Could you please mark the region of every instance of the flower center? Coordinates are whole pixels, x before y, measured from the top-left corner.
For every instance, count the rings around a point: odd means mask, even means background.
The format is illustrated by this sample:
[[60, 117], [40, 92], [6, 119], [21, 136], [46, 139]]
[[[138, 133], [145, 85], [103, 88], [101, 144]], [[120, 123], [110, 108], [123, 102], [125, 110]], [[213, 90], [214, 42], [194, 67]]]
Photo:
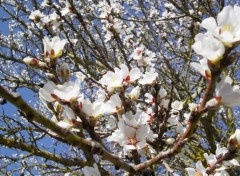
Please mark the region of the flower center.
[[232, 30], [232, 26], [230, 25], [225, 25], [221, 27], [219, 31], [219, 35], [220, 34], [224, 32], [231, 32]]
[[137, 142], [136, 138], [129, 138], [128, 141], [129, 143], [127, 144], [132, 145], [136, 146]]

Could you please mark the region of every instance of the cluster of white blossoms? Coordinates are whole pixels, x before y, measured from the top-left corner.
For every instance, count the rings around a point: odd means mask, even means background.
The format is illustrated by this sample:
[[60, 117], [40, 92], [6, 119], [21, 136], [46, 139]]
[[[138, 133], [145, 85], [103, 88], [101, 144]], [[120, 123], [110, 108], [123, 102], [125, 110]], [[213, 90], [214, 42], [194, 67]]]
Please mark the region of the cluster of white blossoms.
[[[209, 81], [211, 80], [214, 73], [211, 69], [215, 69], [220, 67], [222, 59], [229, 59], [224, 56], [227, 50], [230, 50], [234, 48], [239, 45], [240, 37], [240, 21], [239, 17], [240, 11], [240, 7], [236, 5], [234, 7], [230, 6], [224, 7], [222, 11], [217, 15], [217, 20], [212, 17], [207, 18], [201, 22], [201, 26], [207, 30], [207, 32], [203, 34], [201, 33], [196, 35], [195, 42], [192, 46], [192, 48], [195, 52], [203, 57], [198, 63], [191, 63], [191, 66], [196, 70]], [[234, 150], [239, 147], [240, 141], [240, 133], [238, 128], [235, 133], [229, 138], [228, 149], [217, 144], [216, 154], [210, 154], [204, 153], [204, 156], [207, 162], [208, 168], [204, 167], [201, 161], [198, 161], [195, 168], [185, 168], [189, 176], [199, 175], [208, 176], [209, 169], [216, 167], [215, 171], [214, 176], [218, 176], [222, 175], [229, 176], [226, 170], [229, 166], [239, 166], [238, 161], [234, 159], [225, 161], [222, 161], [220, 168], [219, 164], [219, 160], [223, 157], [229, 153], [229, 149]], [[212, 110], [217, 109], [221, 105], [228, 107], [240, 106], [240, 88], [236, 85], [232, 86], [233, 80], [228, 76], [222, 78], [216, 85], [214, 97], [207, 102], [205, 106], [206, 110]]]
[[[58, 65], [58, 59], [62, 54], [67, 41], [56, 36], [52, 38], [43, 37], [43, 59], [39, 59], [28, 57], [23, 60], [27, 65], [41, 69], [48, 75], [47, 68], [56, 69], [49, 79], [39, 91], [39, 95], [44, 104], [52, 104], [55, 112], [52, 119], [56, 124], [73, 132], [80, 131], [78, 124], [84, 118], [93, 124], [96, 129], [106, 132], [108, 137], [105, 140], [113, 145], [114, 149], [123, 149], [122, 155], [132, 155], [131, 151], [136, 151], [142, 156], [157, 155], [151, 144], [154, 140], [158, 140], [158, 131], [153, 128], [156, 124], [160, 125], [163, 121], [161, 118], [169, 112], [169, 115], [166, 120], [165, 139], [161, 140], [170, 146], [183, 135], [189, 123], [189, 119], [191, 112], [197, 110], [197, 104], [193, 103], [187, 104], [178, 97], [172, 100], [168, 94], [170, 90], [164, 88], [161, 84], [159, 75], [156, 69], [159, 65], [154, 64], [157, 55], [144, 45], [140, 43], [133, 47], [126, 60], [128, 64], [119, 60], [114, 63], [109, 63], [112, 67], [112, 71], [106, 71], [99, 74], [100, 78], [95, 80], [93, 85], [97, 88], [94, 90], [86, 86], [85, 75], [80, 72], [77, 76], [72, 74], [68, 64], [64, 63]], [[240, 40], [240, 22], [237, 17], [240, 13], [240, 8], [237, 6], [226, 6], [217, 17], [217, 23], [213, 17], [204, 20], [201, 25], [208, 31], [204, 34], [198, 34], [195, 38], [195, 42], [192, 47], [195, 52], [204, 57], [197, 63], [192, 63], [191, 66], [198, 71], [209, 81], [212, 77], [211, 68], [219, 64], [225, 53], [228, 48], [236, 46]], [[110, 41], [112, 38], [127, 32], [123, 27], [122, 20], [114, 18], [114, 15], [118, 15], [122, 13], [123, 7], [119, 4], [111, 1], [110, 5], [105, 0], [97, 5], [104, 28], [106, 42]], [[215, 97], [206, 103], [206, 108], [210, 110], [221, 105], [228, 107], [240, 105], [240, 90], [238, 86], [232, 86], [232, 79], [229, 77], [224, 77], [217, 85], [215, 91]], [[220, 155], [225, 155], [228, 150], [217, 145], [216, 155], [212, 155], [204, 154], [209, 166], [214, 165]], [[38, 11], [33, 11], [29, 18], [39, 24], [48, 23], [51, 18], [45, 16]], [[200, 161], [196, 163], [196, 169], [190, 168], [186, 169], [189, 175], [196, 175], [198, 174], [207, 175], [207, 170]], [[215, 175], [223, 174], [227, 175], [225, 168], [230, 165], [239, 165], [235, 159], [224, 163], [222, 167], [218, 169]], [[83, 171], [85, 175], [101, 175], [95, 163], [93, 167], [84, 167]], [[239, 149], [240, 143], [239, 130], [228, 140], [231, 144]], [[62, 15], [66, 15], [72, 11], [66, 2], [66, 7], [61, 10]], [[87, 89], [93, 90], [92, 95], [86, 96]], [[84, 117], [78, 117], [76, 113], [80, 111]], [[106, 123], [102, 126], [97, 123], [101, 120]], [[127, 41], [132, 36], [127, 36], [123, 39]], [[151, 89], [156, 85], [156, 89]], [[181, 113], [184, 109], [185, 113]]]
[[[218, 158], [222, 157], [224, 155], [228, 152], [228, 149], [225, 147], [221, 147], [218, 143], [217, 145], [216, 153], [215, 155], [213, 154], [208, 155], [207, 153], [204, 153], [204, 156], [207, 162], [209, 168], [214, 167], [217, 163]], [[221, 167], [216, 169], [216, 174], [215, 172], [214, 176], [220, 176], [222, 175], [227, 176], [231, 176], [224, 170], [226, 169], [230, 166], [239, 166], [239, 162], [235, 159], [231, 159], [233, 160], [223, 161], [223, 162]], [[197, 175], [208, 176], [207, 172], [207, 168], [204, 167], [201, 161], [198, 161], [196, 164], [195, 170], [194, 168], [186, 168], [186, 172], [187, 171], [189, 176], [195, 176]]]
[[[33, 11], [32, 11], [29, 17], [29, 19], [33, 21], [37, 26], [37, 27], [41, 29], [42, 28], [45, 26], [50, 25], [52, 26], [53, 30], [57, 30], [58, 28], [61, 24], [61, 19], [59, 15], [55, 12], [52, 13], [48, 15], [46, 15], [39, 10], [35, 10]], [[65, 7], [60, 10], [62, 16], [64, 16], [72, 11], [71, 10], [69, 3], [66, 1], [65, 3], [64, 1]], [[44, 1], [41, 5], [43, 8], [47, 6], [48, 6], [48, 2], [46, 1]]]
[[[202, 74], [206, 79], [210, 80], [212, 75], [210, 67], [217, 67], [220, 63], [227, 49], [235, 47], [239, 44], [240, 38], [240, 21], [238, 17], [240, 13], [240, 7], [236, 5], [234, 7], [230, 6], [224, 7], [222, 11], [217, 15], [217, 21], [212, 17], [207, 18], [202, 21], [201, 26], [208, 30], [205, 34], [200, 33], [195, 36], [195, 43], [191, 46], [195, 52], [204, 57], [197, 63], [191, 63], [191, 66]], [[235, 106], [240, 105], [240, 90], [238, 86], [231, 86], [233, 80], [229, 77], [225, 77], [227, 78], [222, 78], [221, 82], [217, 86], [215, 92], [215, 97], [207, 103], [207, 108], [214, 108], [219, 105], [223, 105], [227, 107], [231, 107]]]
[[118, 18], [115, 18], [116, 15], [120, 15], [120, 17], [123, 13], [123, 6], [117, 2], [110, 0], [110, 5], [107, 1], [103, 1], [99, 2], [98, 6], [97, 6], [100, 11], [100, 15], [99, 16], [103, 25], [103, 29], [106, 33], [104, 37], [105, 37], [105, 42], [107, 42], [113, 39], [116, 35], [120, 35], [125, 33], [125, 30], [123, 24], [124, 24], [122, 20]]

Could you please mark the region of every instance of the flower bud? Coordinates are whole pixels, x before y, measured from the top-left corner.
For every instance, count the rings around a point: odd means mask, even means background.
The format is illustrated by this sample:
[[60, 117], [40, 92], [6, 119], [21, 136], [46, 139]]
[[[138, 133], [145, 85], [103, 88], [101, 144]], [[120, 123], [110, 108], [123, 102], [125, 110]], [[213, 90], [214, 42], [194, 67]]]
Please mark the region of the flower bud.
[[167, 138], [169, 139], [165, 139], [167, 140], [165, 141], [167, 145], [172, 145], [175, 141], [175, 139], [173, 138]]
[[207, 102], [205, 108], [209, 110], [214, 110], [218, 108], [221, 104], [221, 97], [216, 97], [214, 98], [213, 98]]
[[23, 59], [23, 62], [27, 65], [31, 66], [32, 67], [36, 67], [42, 69], [46, 68], [47, 64], [46, 66], [46, 63], [42, 62], [39, 60], [35, 58], [27, 57]]
[[231, 146], [233, 146], [239, 149], [240, 149], [240, 129], [236, 129], [235, 133], [232, 135], [230, 137], [228, 141], [228, 144]]
[[133, 89], [132, 90], [129, 95], [129, 97], [133, 100], [139, 99], [138, 98], [140, 95], [140, 87], [138, 86]]
[[59, 76], [64, 80], [68, 80], [68, 79], [70, 76], [70, 71], [69, 67], [67, 63], [63, 63], [60, 67], [59, 70]]
[[23, 62], [27, 65], [35, 67], [38, 66], [39, 62], [39, 60], [34, 58], [28, 57], [27, 57], [23, 59]]

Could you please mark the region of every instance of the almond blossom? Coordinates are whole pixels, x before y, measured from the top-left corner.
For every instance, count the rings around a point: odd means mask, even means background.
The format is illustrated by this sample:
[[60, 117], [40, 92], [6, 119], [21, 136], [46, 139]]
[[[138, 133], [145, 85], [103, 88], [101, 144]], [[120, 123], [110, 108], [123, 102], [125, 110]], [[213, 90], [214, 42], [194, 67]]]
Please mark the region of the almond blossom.
[[202, 56], [210, 61], [214, 64], [218, 62], [222, 57], [225, 52], [225, 48], [223, 44], [219, 40], [215, 39], [212, 35], [208, 35], [199, 33], [199, 34], [196, 35], [194, 39], [195, 39], [195, 43], [192, 46], [193, 50], [198, 54]]
[[139, 65], [144, 66], [151, 65], [151, 62], [154, 61], [156, 54], [153, 52], [147, 49], [146, 49], [144, 45], [140, 45], [140, 46], [136, 48], [130, 56], [132, 58], [137, 61]]
[[139, 98], [141, 89], [138, 85], [137, 87], [133, 88], [129, 94], [127, 95], [133, 100], [137, 100]]
[[122, 101], [119, 96], [119, 94], [115, 94], [111, 96], [109, 100], [105, 103], [104, 108], [105, 109], [105, 113], [114, 113], [121, 112], [122, 106]]
[[203, 166], [201, 161], [198, 161], [196, 164], [196, 168], [195, 169], [193, 168], [188, 168], [184, 169], [188, 172], [188, 176], [196, 176], [197, 175], [208, 176], [208, 174], [206, 172], [206, 168], [203, 167], [205, 166]]
[[94, 118], [95, 119], [100, 117], [105, 113], [104, 108], [105, 110], [105, 105], [102, 101], [98, 101], [92, 102], [88, 99], [87, 99], [83, 101], [82, 106], [82, 111], [91, 118]]
[[70, 102], [75, 101], [80, 98], [82, 97], [82, 95], [80, 89], [80, 82], [81, 81], [77, 80], [74, 82], [70, 81], [66, 82], [62, 85], [57, 85], [51, 81], [49, 81], [45, 84], [43, 88], [40, 88], [39, 93], [40, 97], [44, 100], [49, 102], [53, 102], [59, 100], [59, 99], [62, 100]]
[[156, 136], [152, 131], [147, 123], [148, 123], [149, 116], [145, 113], [138, 111], [134, 116], [132, 113], [128, 113], [125, 115], [123, 115], [123, 118], [119, 120], [118, 124], [118, 128], [112, 133], [113, 134], [106, 139], [109, 141], [115, 142], [117, 143], [125, 149], [127, 150], [131, 150], [135, 149], [140, 150], [147, 147], [148, 145], [145, 140], [152, 140], [157, 137]]
[[[228, 149], [225, 147], [221, 147], [220, 144], [217, 144], [216, 155], [212, 154], [208, 155], [207, 153], [204, 153], [204, 156], [207, 162], [210, 167], [214, 165], [217, 162], [218, 158], [219, 158], [224, 155], [228, 152]], [[239, 164], [237, 160], [236, 159], [232, 159], [232, 160], [223, 161], [223, 164], [222, 168], [234, 165], [237, 166], [239, 166]]]
[[231, 145], [233, 145], [238, 148], [240, 148], [240, 129], [236, 129], [235, 133], [234, 134], [230, 136], [228, 144], [229, 143]]
[[207, 79], [211, 79], [211, 70], [209, 68], [208, 64], [208, 60], [205, 58], [201, 59], [199, 62], [201, 63], [191, 63], [191, 66], [203, 76]]
[[143, 74], [141, 79], [139, 79], [139, 83], [144, 85], [147, 84], [152, 84], [156, 81], [158, 74], [154, 69], [150, 69], [152, 70], [145, 72], [145, 74]]
[[104, 75], [103, 76], [99, 81], [100, 84], [105, 85], [109, 88], [119, 88], [123, 86], [123, 83], [131, 83], [135, 81], [140, 78], [141, 74], [140, 70], [137, 68], [133, 68], [129, 71], [128, 67], [126, 65], [122, 64], [120, 66], [120, 70], [119, 68], [115, 68], [114, 71], [115, 72], [109, 71]]
[[212, 99], [207, 102], [206, 107], [211, 107], [211, 108], [215, 106], [223, 105], [227, 107], [232, 107], [240, 105], [240, 91], [239, 86], [235, 85], [236, 86], [232, 86], [232, 84], [233, 80], [229, 77], [227, 76], [218, 83], [215, 90], [215, 98]]
[[62, 51], [64, 47], [67, 42], [67, 40], [62, 40], [57, 36], [56, 36], [51, 39], [50, 39], [47, 37], [45, 37], [43, 38], [44, 52], [45, 57], [50, 57], [51, 59], [55, 59], [59, 57], [62, 53]]
[[67, 63], [63, 63], [60, 67], [58, 71], [59, 72], [59, 76], [64, 80], [68, 80], [68, 79], [70, 76], [70, 71], [69, 67]]
[[221, 12], [217, 15], [217, 20], [216, 20], [212, 17], [206, 18], [206, 19], [202, 21], [201, 26], [205, 28], [209, 32], [211, 33], [220, 40], [227, 46], [231, 46], [234, 42], [236, 42], [240, 41], [240, 22], [239, 17], [240, 11], [240, 7], [236, 5], [233, 7], [229, 5], [229, 6], [224, 7]]
[[93, 167], [86, 166], [81, 170], [83, 170], [83, 174], [86, 176], [101, 176], [101, 175], [99, 171], [98, 167], [96, 163], [95, 164], [94, 162]]

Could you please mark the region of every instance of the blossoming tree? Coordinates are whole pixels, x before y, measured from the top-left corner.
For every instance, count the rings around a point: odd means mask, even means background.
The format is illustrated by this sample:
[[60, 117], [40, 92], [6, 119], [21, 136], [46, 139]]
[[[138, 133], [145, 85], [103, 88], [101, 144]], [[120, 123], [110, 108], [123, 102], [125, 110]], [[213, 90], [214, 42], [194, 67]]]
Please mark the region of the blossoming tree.
[[240, 146], [239, 108], [240, 104], [239, 72], [240, 16], [240, 6], [232, 4], [238, 2], [221, 0], [209, 1], [183, 1], [165, 0], [161, 1], [125, 0], [65, 0], [45, 0], [41, 3], [35, 0], [27, 1], [21, 0], [0, 1], [2, 15], [1, 19], [3, 26], [8, 24], [8, 30], [2, 28], [0, 39], [0, 99], [1, 103], [0, 128], [0, 175], [95, 175], [188, 175], [192, 176], [201, 175], [240, 175], [238, 150]]

